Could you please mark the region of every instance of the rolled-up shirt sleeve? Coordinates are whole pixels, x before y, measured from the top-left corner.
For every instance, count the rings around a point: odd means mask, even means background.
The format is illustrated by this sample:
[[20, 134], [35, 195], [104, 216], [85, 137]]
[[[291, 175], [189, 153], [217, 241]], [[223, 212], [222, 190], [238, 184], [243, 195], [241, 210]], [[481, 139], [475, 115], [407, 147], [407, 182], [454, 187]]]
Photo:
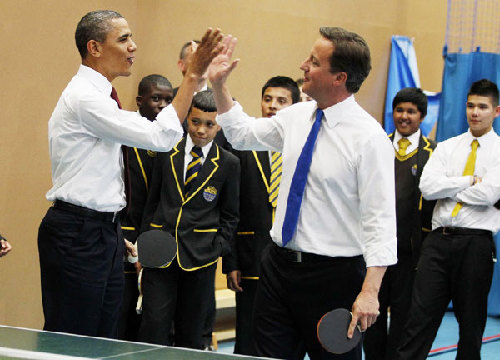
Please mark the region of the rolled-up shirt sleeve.
[[140, 119], [135, 112], [118, 109], [114, 100], [110, 98], [109, 101], [103, 101], [102, 97], [97, 97], [92, 94], [78, 102], [77, 114], [82, 127], [98, 138], [108, 140], [132, 147], [144, 148], [145, 149], [164, 152], [168, 151], [182, 138], [183, 130], [174, 107], [170, 105], [163, 109], [158, 115], [156, 121], [150, 121], [146, 118]]
[[253, 118], [246, 114], [239, 103], [234, 102], [233, 107], [227, 112], [217, 116], [217, 123], [223, 128], [224, 134], [233, 147], [238, 150], [253, 150], [262, 151], [267, 150], [282, 151], [283, 143], [283, 129], [279, 113], [271, 118]]
[[361, 147], [361, 152], [359, 156], [358, 176], [357, 176], [361, 216], [361, 233], [365, 248], [364, 255], [367, 267], [376, 266], [387, 266], [397, 263], [397, 247], [395, 203], [394, 151], [390, 142], [384, 133], [373, 137]]

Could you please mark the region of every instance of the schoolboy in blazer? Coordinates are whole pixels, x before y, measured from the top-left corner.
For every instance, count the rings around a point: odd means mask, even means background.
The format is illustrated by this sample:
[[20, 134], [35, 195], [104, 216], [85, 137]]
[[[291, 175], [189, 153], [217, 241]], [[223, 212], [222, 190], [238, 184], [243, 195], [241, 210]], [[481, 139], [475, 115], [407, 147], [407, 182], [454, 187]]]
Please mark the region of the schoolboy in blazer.
[[[275, 207], [270, 200], [272, 191], [271, 165], [272, 155], [269, 151], [232, 151], [240, 160], [241, 167], [240, 196], [240, 220], [235, 242], [236, 248], [236, 270], [228, 275], [228, 286], [236, 292], [236, 332], [235, 353], [246, 355], [255, 355], [252, 332], [252, 317], [254, 300], [260, 273], [260, 260], [264, 248], [272, 242], [269, 232], [272, 226]], [[293, 104], [300, 100], [300, 91], [295, 81], [289, 77], [281, 76], [276, 76], [269, 79], [262, 88], [261, 103], [262, 117], [273, 117], [276, 112]], [[275, 158], [275, 169], [278, 170], [279, 160]]]
[[[131, 189], [131, 199], [121, 219], [121, 229], [126, 240], [135, 243], [141, 227], [141, 223], [149, 189], [153, 167], [153, 162], [158, 152], [134, 147], [130, 147], [128, 151], [128, 160], [129, 178]], [[138, 332], [140, 324], [140, 315], [135, 311], [139, 294], [137, 283], [138, 279], [137, 271], [140, 269], [138, 263], [130, 263], [126, 257], [124, 263], [125, 286], [120, 317], [118, 324], [118, 338], [122, 340], [137, 341]], [[158, 113], [172, 102], [173, 96], [172, 85], [168, 79], [160, 75], [153, 74], [145, 77], [139, 83], [136, 101], [138, 109], [138, 122], [140, 117], [144, 117], [151, 121], [155, 120]]]
[[[179, 142], [170, 152], [158, 154], [154, 166], [151, 186], [144, 214], [143, 230], [160, 229], [173, 235], [177, 243], [177, 257], [164, 268], [156, 269], [147, 268], [143, 270], [142, 286], [143, 292], [143, 317], [139, 334], [139, 340], [159, 344], [168, 344], [168, 336], [172, 321], [174, 321], [175, 331], [174, 346], [202, 349], [204, 323], [211, 308], [215, 277], [216, 264], [219, 257], [228, 255], [231, 251], [231, 245], [238, 221], [240, 168], [239, 161], [235, 156], [218, 146], [213, 140], [220, 128], [215, 121], [216, 109], [211, 90], [206, 90], [195, 95], [188, 119], [188, 136]], [[222, 264], [225, 269], [232, 267], [229, 256]], [[201, 168], [193, 173], [197, 163], [202, 163]]]
[[[367, 360], [381, 360], [394, 359], [397, 347], [409, 312], [414, 275], [424, 238], [432, 230], [431, 222], [435, 201], [428, 201], [423, 198], [419, 187], [420, 179], [424, 167], [436, 146], [434, 141], [422, 135], [420, 125], [427, 113], [427, 98], [420, 88], [405, 88], [398, 92], [393, 100], [393, 118], [396, 131], [389, 136], [394, 146], [395, 158], [396, 208], [397, 227], [398, 263], [388, 267], [379, 292], [380, 315], [375, 324], [367, 330], [364, 341], [365, 356]], [[390, 306], [390, 326], [387, 325], [388, 310]]]

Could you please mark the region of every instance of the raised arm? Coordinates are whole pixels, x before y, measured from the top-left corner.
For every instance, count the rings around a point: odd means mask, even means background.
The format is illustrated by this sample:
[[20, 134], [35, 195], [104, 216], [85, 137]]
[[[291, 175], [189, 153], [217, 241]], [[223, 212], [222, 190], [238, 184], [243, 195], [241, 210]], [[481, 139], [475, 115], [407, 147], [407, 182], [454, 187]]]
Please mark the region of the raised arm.
[[233, 52], [237, 42], [237, 39], [232, 37], [230, 34], [223, 39], [223, 48], [219, 55], [214, 58], [208, 69], [208, 77], [211, 83], [217, 108], [218, 114], [222, 114], [230, 110], [233, 104], [231, 95], [226, 85], [226, 80], [239, 61], [239, 59], [231, 60]]
[[209, 28], [204, 35], [200, 43], [197, 47], [189, 66], [172, 104], [177, 113], [178, 117], [182, 122], [186, 117], [192, 101], [193, 94], [197, 89], [200, 82], [204, 80], [204, 75], [213, 59], [225, 48], [222, 42], [223, 36], [220, 29], [213, 30]]

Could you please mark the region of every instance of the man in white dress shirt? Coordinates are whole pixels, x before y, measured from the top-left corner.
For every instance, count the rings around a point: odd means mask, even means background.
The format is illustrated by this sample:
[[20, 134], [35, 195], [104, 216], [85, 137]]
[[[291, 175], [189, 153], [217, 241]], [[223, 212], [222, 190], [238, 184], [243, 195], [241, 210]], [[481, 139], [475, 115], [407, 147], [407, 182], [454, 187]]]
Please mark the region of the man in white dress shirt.
[[41, 272], [42, 300], [45, 320], [44, 329], [92, 336], [115, 337], [123, 286], [123, 266], [124, 242], [120, 228], [118, 212], [126, 206], [124, 164], [122, 145], [166, 152], [181, 139], [182, 133], [181, 122], [187, 114], [193, 94], [209, 63], [222, 47], [220, 30], [208, 30], [197, 50], [175, 100], [158, 114], [156, 121], [138, 120], [136, 112], [123, 111], [111, 82], [117, 77], [130, 75], [136, 49], [127, 21], [117, 12], [105, 10], [87, 13], [79, 22], [75, 34], [76, 44], [82, 59], [82, 65], [61, 95], [49, 122], [49, 148], [52, 166], [53, 187], [46, 194], [47, 199], [54, 202], [40, 225], [38, 243]]
[[[230, 59], [237, 40], [226, 38], [227, 49], [214, 59], [209, 69], [209, 78], [212, 84], [218, 108], [218, 120], [234, 148], [242, 150], [269, 150], [282, 152], [283, 166], [275, 219], [271, 233], [274, 244], [263, 254], [260, 282], [255, 301], [255, 343], [257, 355], [289, 359], [296, 358], [296, 344], [303, 341], [310, 359], [361, 359], [361, 344], [349, 353], [338, 356], [324, 351], [316, 337], [316, 324], [323, 314], [337, 307], [352, 309], [353, 317], [346, 336], [351, 336], [358, 322], [363, 331], [374, 323], [378, 314], [378, 291], [387, 266], [396, 263], [396, 241], [393, 148], [380, 124], [356, 103], [354, 96], [371, 69], [369, 47], [360, 36], [340, 28], [321, 28], [319, 38], [314, 44], [310, 55], [301, 66], [305, 79], [303, 89], [314, 101], [297, 103], [279, 112], [271, 118], [252, 119], [242, 111], [241, 106], [233, 102], [225, 81], [238, 62]], [[296, 194], [294, 183], [302, 157], [310, 146], [308, 132], [317, 136], [303, 193], [296, 196], [302, 201], [301, 205], [290, 205], [292, 192]], [[295, 212], [298, 220], [289, 235], [288, 214]]]
[[439, 143], [423, 170], [419, 186], [426, 200], [437, 200], [432, 219], [432, 231], [424, 241], [415, 279], [409, 316], [398, 350], [397, 359], [417, 360], [426, 359], [450, 299], [459, 325], [459, 336], [457, 359], [475, 360], [481, 358], [480, 352], [487, 315], [487, 298], [491, 284], [493, 271], [494, 245], [492, 234], [500, 230], [500, 212], [494, 205], [500, 198], [500, 138], [492, 128], [493, 121], [500, 113], [498, 88], [493, 82], [483, 79], [472, 84], [467, 97], [466, 110], [469, 131], [460, 135]]

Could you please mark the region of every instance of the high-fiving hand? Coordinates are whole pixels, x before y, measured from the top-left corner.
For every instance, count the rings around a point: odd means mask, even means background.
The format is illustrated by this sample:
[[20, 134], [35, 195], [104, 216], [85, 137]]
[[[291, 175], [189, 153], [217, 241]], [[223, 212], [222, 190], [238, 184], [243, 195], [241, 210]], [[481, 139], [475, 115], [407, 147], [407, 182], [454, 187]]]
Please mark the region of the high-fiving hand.
[[202, 77], [206, 72], [208, 67], [212, 61], [224, 48], [223, 39], [223, 35], [220, 29], [212, 30], [214, 29], [209, 28], [204, 35], [200, 43], [196, 47], [190, 64], [187, 70], [187, 74], [194, 74], [195, 76]]
[[213, 87], [219, 87], [223, 85], [227, 79], [229, 75], [239, 62], [239, 59], [232, 60], [232, 55], [237, 42], [237, 38], [228, 35], [224, 37], [222, 43], [223, 47], [219, 54], [215, 57], [213, 59], [208, 69], [208, 77]]

